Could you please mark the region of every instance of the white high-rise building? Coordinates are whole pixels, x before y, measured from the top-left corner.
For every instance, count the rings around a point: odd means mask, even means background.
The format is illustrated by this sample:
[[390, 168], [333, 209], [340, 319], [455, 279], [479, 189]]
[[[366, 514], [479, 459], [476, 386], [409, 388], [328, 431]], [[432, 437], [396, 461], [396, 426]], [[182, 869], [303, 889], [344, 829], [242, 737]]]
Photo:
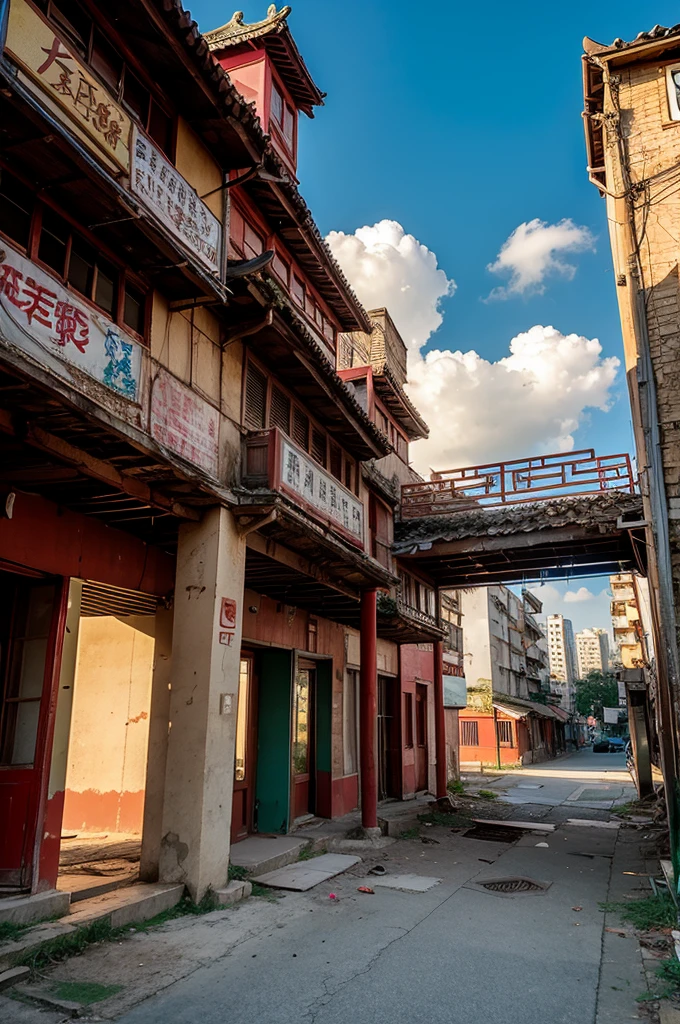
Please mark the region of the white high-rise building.
[[609, 667], [609, 637], [607, 631], [601, 628], [586, 628], [575, 635], [579, 678], [585, 678], [591, 670], [606, 672]]
[[554, 682], [554, 689], [561, 694], [561, 703], [564, 708], [572, 712], [574, 699], [574, 682], [577, 677], [576, 651], [572, 621], [559, 614], [547, 616], [547, 639], [551, 680]]

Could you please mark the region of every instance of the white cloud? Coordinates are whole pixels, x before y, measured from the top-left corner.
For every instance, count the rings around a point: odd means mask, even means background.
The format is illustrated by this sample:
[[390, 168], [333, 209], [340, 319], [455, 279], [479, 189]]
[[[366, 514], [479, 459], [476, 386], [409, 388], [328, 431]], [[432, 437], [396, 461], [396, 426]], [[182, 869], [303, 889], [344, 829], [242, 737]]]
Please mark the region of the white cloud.
[[387, 307], [409, 349], [419, 350], [430, 335], [438, 329], [443, 318], [439, 308], [440, 299], [454, 293], [456, 286], [437, 265], [437, 256], [419, 242], [396, 221], [382, 220], [374, 225], [361, 227], [353, 235], [331, 230], [327, 240], [335, 256], [367, 309]]
[[430, 468], [442, 470], [466, 465], [573, 449], [575, 432], [591, 408], [607, 410], [619, 363], [617, 357], [602, 358], [600, 341], [573, 334], [565, 335], [552, 327], [537, 325], [510, 340], [508, 354], [495, 362], [483, 358], [475, 351], [434, 350], [423, 357], [420, 351], [442, 321], [440, 303], [456, 286], [437, 265], [437, 257], [394, 221], [383, 221], [357, 230], [353, 236], [334, 231], [327, 237], [333, 252], [366, 308], [387, 306], [409, 349], [409, 394], [431, 428], [430, 438], [412, 445], [411, 454], [415, 468], [427, 476]]
[[586, 587], [582, 586], [576, 591], [566, 591], [563, 598], [565, 603], [575, 603], [593, 600], [595, 599], [595, 595]]
[[571, 219], [565, 219], [555, 224], [549, 224], [536, 218], [517, 227], [504, 243], [495, 261], [486, 267], [491, 273], [509, 274], [508, 284], [492, 290], [488, 299], [506, 299], [514, 296], [541, 293], [545, 290], [545, 279], [551, 275], [560, 275], [571, 279], [576, 271], [575, 266], [562, 260], [560, 254], [594, 249], [594, 237], [587, 227], [575, 225]]

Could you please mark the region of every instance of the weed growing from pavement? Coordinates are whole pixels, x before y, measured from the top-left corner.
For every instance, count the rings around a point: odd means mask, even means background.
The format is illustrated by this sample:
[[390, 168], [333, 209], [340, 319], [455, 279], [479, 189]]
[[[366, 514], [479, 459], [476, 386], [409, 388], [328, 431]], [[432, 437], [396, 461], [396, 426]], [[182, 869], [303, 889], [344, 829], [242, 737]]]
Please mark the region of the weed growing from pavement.
[[123, 990], [123, 985], [103, 985], [93, 982], [63, 981], [56, 984], [53, 991], [56, 998], [79, 1003], [85, 1005], [90, 1005], [108, 998]]
[[625, 920], [630, 921], [639, 931], [645, 931], [655, 928], [674, 927], [677, 922], [677, 912], [674, 902], [669, 894], [659, 894], [633, 900], [629, 902], [601, 903], [600, 908], [605, 911], [615, 911]]
[[431, 824], [447, 827], [458, 827], [471, 826], [472, 822], [472, 814], [454, 812], [450, 813], [434, 811], [429, 813], [418, 816], [419, 820], [425, 824]]
[[420, 837], [421, 831], [420, 827], [415, 826], [405, 830], [401, 831], [399, 834], [399, 838], [406, 840], [412, 839], [416, 839]]
[[252, 896], [266, 899], [273, 903], [280, 898], [283, 894], [253, 881], [252, 886]]
[[301, 852], [298, 857], [298, 861], [305, 861], [310, 860], [319, 856], [324, 852], [321, 850], [312, 850], [311, 847], [305, 847]]
[[463, 783], [459, 780], [450, 780], [447, 785], [447, 789], [450, 793], [458, 795], [464, 795], [465, 791], [465, 787]]
[[230, 864], [228, 868], [228, 881], [244, 881], [248, 879], [249, 875], [248, 869], [238, 865]]
[[479, 790], [477, 796], [480, 798], [487, 800], [495, 800], [499, 798], [497, 793], [493, 791], [487, 790]]

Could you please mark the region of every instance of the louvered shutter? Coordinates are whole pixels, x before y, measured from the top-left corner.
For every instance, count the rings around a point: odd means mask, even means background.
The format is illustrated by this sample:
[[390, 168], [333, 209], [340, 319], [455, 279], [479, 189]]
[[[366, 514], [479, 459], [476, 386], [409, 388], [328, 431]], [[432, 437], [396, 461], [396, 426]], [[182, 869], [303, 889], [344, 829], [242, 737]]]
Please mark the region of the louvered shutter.
[[266, 422], [266, 404], [267, 376], [250, 362], [247, 368], [245, 394], [244, 417], [245, 424], [254, 429], [264, 429]]
[[326, 437], [324, 433], [316, 428], [312, 426], [312, 440], [311, 453], [315, 460], [325, 467], [326, 465]]
[[309, 443], [309, 418], [298, 408], [294, 406], [293, 413], [293, 439], [307, 452]]
[[281, 428], [286, 434], [290, 434], [290, 424], [291, 402], [287, 395], [274, 385], [272, 389], [269, 422], [269, 426]]

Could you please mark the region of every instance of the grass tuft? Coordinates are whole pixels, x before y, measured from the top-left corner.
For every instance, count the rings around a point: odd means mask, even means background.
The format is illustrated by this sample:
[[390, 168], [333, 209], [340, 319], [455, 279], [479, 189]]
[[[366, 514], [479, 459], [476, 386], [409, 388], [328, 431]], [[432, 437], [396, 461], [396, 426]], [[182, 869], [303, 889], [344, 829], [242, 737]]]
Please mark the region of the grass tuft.
[[464, 795], [465, 791], [465, 787], [463, 783], [459, 780], [450, 780], [447, 785], [447, 789], [449, 793], [459, 795]]
[[244, 881], [248, 879], [249, 875], [248, 869], [238, 865], [230, 864], [228, 868], [228, 881]]
[[479, 790], [477, 796], [482, 799], [489, 800], [495, 800], [499, 798], [499, 796], [496, 792], [484, 789], [485, 790]]
[[655, 928], [662, 928], [675, 927], [677, 920], [677, 911], [673, 900], [669, 894], [661, 894], [645, 897], [628, 902], [604, 903], [600, 904], [601, 909], [607, 911], [615, 911], [625, 920], [630, 921], [638, 930], [645, 931]]
[[93, 982], [64, 981], [56, 984], [54, 988], [54, 994], [58, 999], [75, 1002], [87, 1005], [104, 1000], [122, 991], [123, 985], [103, 985]]
[[11, 941], [15, 941], [27, 930], [34, 925], [30, 924], [20, 924], [12, 922], [0, 922], [0, 942]]
[[434, 811], [429, 813], [418, 816], [420, 822], [449, 827], [459, 827], [470, 826], [472, 823], [472, 814], [451, 812], [453, 813], [447, 813], [438, 811]]
[[421, 833], [420, 827], [415, 826], [408, 829], [404, 830], [399, 833], [399, 838], [406, 840], [419, 838]]
[[280, 898], [284, 894], [282, 893], [254, 882], [252, 884], [252, 896], [266, 899], [271, 902], [274, 902]]

